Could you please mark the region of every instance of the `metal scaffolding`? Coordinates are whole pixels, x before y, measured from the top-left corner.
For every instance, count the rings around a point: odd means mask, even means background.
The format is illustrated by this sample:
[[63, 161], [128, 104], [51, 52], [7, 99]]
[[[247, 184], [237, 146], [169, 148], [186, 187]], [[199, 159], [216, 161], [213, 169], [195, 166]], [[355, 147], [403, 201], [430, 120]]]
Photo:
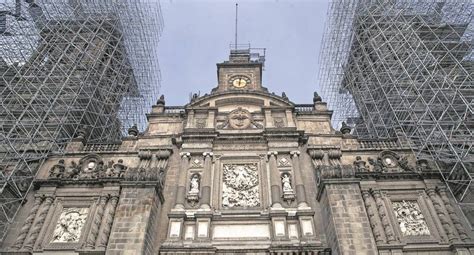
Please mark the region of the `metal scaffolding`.
[[157, 97], [160, 79], [156, 45], [161, 32], [163, 22], [158, 1], [141, 0], [0, 0], [0, 231], [0, 243], [32, 185], [32, 181], [38, 168], [50, 153], [61, 153], [66, 145], [79, 131], [84, 132], [88, 142], [101, 142], [119, 139], [126, 128], [136, 123], [141, 131], [146, 125], [145, 115]]
[[321, 83], [323, 98], [335, 112], [333, 122], [334, 126], [339, 126], [343, 120], [354, 127], [354, 133], [360, 137], [375, 138], [386, 138], [395, 137], [411, 146], [418, 158], [433, 159], [455, 198], [463, 205], [474, 204], [474, 160], [473, 141], [474, 119], [473, 115], [474, 101], [474, 59], [473, 46], [474, 42], [473, 1], [469, 0], [446, 1], [385, 0], [334, 0], [330, 5], [320, 58], [321, 68], [319, 75]]

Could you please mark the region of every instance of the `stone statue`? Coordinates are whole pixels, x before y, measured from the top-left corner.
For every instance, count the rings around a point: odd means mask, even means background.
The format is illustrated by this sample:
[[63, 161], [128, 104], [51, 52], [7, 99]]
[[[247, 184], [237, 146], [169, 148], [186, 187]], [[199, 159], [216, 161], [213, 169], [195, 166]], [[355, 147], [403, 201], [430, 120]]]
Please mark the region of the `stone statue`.
[[127, 168], [123, 163], [123, 160], [119, 158], [118, 163], [117, 163], [113, 165], [113, 176], [116, 177], [123, 177], [124, 174]]
[[284, 173], [281, 178], [282, 180], [283, 193], [284, 192], [293, 192], [293, 190], [291, 186], [291, 184], [290, 175], [288, 173]]
[[355, 161], [353, 163], [354, 167], [356, 172], [364, 172], [368, 171], [367, 167], [366, 166], [366, 162], [362, 160], [360, 156], [357, 156]]
[[195, 194], [199, 193], [199, 189], [200, 183], [199, 176], [198, 174], [194, 174], [191, 179], [190, 182], [190, 189], [189, 193], [191, 193]]
[[369, 163], [373, 166], [373, 171], [376, 172], [383, 172], [383, 170], [384, 168], [382, 163], [380, 157], [377, 158], [377, 160], [375, 160], [369, 157], [368, 159]]
[[80, 171], [80, 169], [78, 165], [75, 161], [72, 161], [70, 166], [67, 168], [66, 169], [63, 176], [65, 178], [77, 178], [78, 175]]
[[414, 168], [409, 165], [407, 157], [401, 157], [398, 162], [398, 164], [402, 170], [407, 171], [413, 171], [414, 173]]
[[104, 177], [113, 177], [114, 175], [114, 171], [113, 167], [114, 161], [112, 160], [108, 162], [106, 170], [104, 174], [103, 173]]
[[52, 178], [62, 178], [64, 174], [65, 170], [65, 168], [64, 159], [60, 159], [59, 162], [52, 167], [49, 172], [49, 177]]

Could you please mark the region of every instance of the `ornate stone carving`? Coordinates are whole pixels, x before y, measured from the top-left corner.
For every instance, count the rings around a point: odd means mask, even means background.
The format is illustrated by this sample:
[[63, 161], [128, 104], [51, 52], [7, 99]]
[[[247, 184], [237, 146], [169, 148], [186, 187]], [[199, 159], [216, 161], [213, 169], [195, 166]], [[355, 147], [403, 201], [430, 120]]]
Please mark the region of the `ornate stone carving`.
[[222, 124], [217, 126], [217, 128], [222, 129], [238, 129], [259, 128], [263, 128], [262, 124], [256, 123], [253, 119], [252, 114], [247, 110], [240, 107], [228, 113], [228, 115], [226, 121]]
[[287, 167], [291, 166], [291, 164], [290, 159], [289, 161], [286, 157], [282, 157], [278, 162], [278, 166], [281, 167]]
[[366, 162], [362, 160], [360, 156], [357, 156], [355, 161], [353, 163], [354, 167], [356, 172], [364, 172], [368, 171], [368, 168], [366, 166]]
[[53, 201], [53, 197], [46, 197], [41, 205], [40, 209], [38, 211], [36, 219], [27, 239], [26, 239], [23, 247], [28, 250], [32, 250], [36, 240], [42, 228], [47, 215], [49, 211], [51, 205]]
[[324, 151], [319, 149], [309, 149], [308, 152], [312, 159], [313, 164], [315, 167], [323, 165], [324, 153]]
[[396, 240], [393, 229], [390, 223], [390, 221], [388, 217], [385, 205], [381, 196], [380, 191], [376, 190], [372, 190], [372, 194], [375, 200], [376, 205], [378, 213], [380, 217], [381, 221], [387, 241], [391, 244], [396, 242]]
[[95, 246], [95, 244], [99, 231], [100, 225], [102, 221], [102, 217], [104, 213], [105, 208], [108, 198], [107, 196], [103, 196], [99, 198], [99, 202], [97, 204], [97, 209], [94, 216], [91, 226], [91, 229], [88, 235], [86, 243], [86, 247], [91, 248]]
[[407, 157], [401, 156], [391, 151], [382, 151], [376, 159], [368, 157], [369, 164], [373, 166], [372, 171], [375, 172], [405, 172], [403, 171], [415, 172], [414, 168], [409, 164]]
[[197, 118], [196, 121], [196, 128], [206, 128], [206, 124], [207, 120], [204, 118]]
[[20, 249], [33, 223], [39, 208], [44, 198], [44, 197], [39, 196], [35, 198], [35, 201], [33, 206], [30, 210], [30, 212], [22, 227], [18, 236], [13, 246], [11, 247], [14, 249]]
[[426, 223], [426, 222], [417, 202], [415, 201], [402, 201], [400, 202], [392, 202], [396, 219], [398, 220], [401, 232], [403, 236], [419, 236], [430, 235], [430, 232]]
[[127, 168], [123, 163], [123, 160], [119, 158], [118, 163], [114, 163], [114, 161], [113, 160], [108, 162], [108, 166], [103, 176], [101, 177], [119, 178], [123, 177]]
[[98, 156], [93, 154], [87, 156], [80, 160], [78, 165], [75, 161], [71, 162], [69, 166], [66, 167], [63, 159], [60, 159], [57, 164], [52, 167], [49, 172], [49, 178], [54, 179], [86, 179], [107, 178], [123, 178], [127, 168], [123, 163], [123, 159], [119, 159], [117, 163], [112, 160], [108, 162], [107, 166], [104, 166], [102, 159]]
[[191, 177], [189, 185], [189, 189], [187, 197], [188, 202], [193, 206], [199, 201], [199, 197], [201, 180], [201, 176], [197, 173], [196, 173], [191, 176]]
[[274, 126], [278, 128], [281, 128], [285, 126], [284, 119], [281, 117], [275, 117], [274, 120]]
[[461, 239], [461, 240], [465, 242], [470, 240], [471, 239], [467, 234], [466, 230], [464, 228], [460, 219], [457, 215], [447, 195], [446, 188], [438, 188], [438, 191], [441, 198], [452, 221], [455, 228], [459, 235]]
[[259, 181], [258, 170], [257, 163], [252, 164], [224, 164], [223, 167], [222, 201], [222, 206], [227, 208], [236, 207], [253, 207], [260, 206]]
[[438, 197], [436, 193], [435, 189], [431, 188], [427, 189], [427, 193], [431, 201], [441, 223], [447, 235], [448, 239], [450, 242], [454, 241], [459, 238], [455, 237], [454, 231], [449, 221], [447, 216], [442, 207]]
[[198, 158], [199, 157], [195, 157], [190, 161], [191, 165], [190, 163], [190, 168], [202, 168], [203, 166], [203, 161]]
[[369, 164], [373, 166], [372, 171], [375, 172], [382, 172], [384, 168], [380, 158], [378, 158], [374, 160], [374, 159], [369, 157], [368, 160]]
[[65, 171], [65, 168], [64, 159], [60, 159], [57, 164], [53, 165], [54, 166], [50, 169], [49, 174], [50, 178], [61, 178], [63, 175]]
[[341, 178], [351, 178], [355, 176], [354, 168], [350, 165], [329, 166], [322, 165], [317, 167], [316, 168], [316, 172], [320, 180], [328, 179]]
[[341, 161], [342, 153], [340, 150], [329, 150], [327, 154], [328, 154], [328, 157], [330, 165], [335, 166], [339, 166], [341, 165]]
[[384, 242], [384, 240], [382, 234], [383, 230], [382, 230], [377, 218], [378, 218], [378, 214], [374, 204], [371, 198], [371, 194], [367, 190], [363, 190], [365, 191], [362, 191], [362, 196], [366, 207], [367, 213], [369, 217], [369, 220], [374, 236], [375, 239], [378, 245]]
[[59, 218], [53, 233], [52, 243], [75, 243], [79, 242], [81, 236], [82, 230], [84, 226], [89, 212], [89, 208], [64, 208]]
[[112, 196], [109, 200], [107, 207], [108, 207], [106, 213], [104, 217], [103, 229], [101, 234], [100, 235], [99, 243], [98, 246], [101, 247], [106, 247], [107, 245], [110, 233], [112, 227], [113, 219], [118, 201], [118, 196]]
[[288, 173], [284, 173], [281, 175], [281, 179], [283, 194], [283, 199], [289, 203], [295, 199], [295, 193], [293, 189], [291, 179], [291, 175]]

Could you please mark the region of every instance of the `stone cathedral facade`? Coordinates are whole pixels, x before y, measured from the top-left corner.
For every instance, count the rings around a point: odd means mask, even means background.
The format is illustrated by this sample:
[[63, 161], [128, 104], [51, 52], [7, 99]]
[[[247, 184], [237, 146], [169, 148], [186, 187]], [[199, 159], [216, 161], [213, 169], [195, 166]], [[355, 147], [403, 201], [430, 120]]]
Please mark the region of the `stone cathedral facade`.
[[87, 130], [82, 130], [61, 155], [51, 155], [37, 174], [34, 187], [0, 247], [3, 254], [375, 254], [474, 254], [473, 230], [457, 207], [430, 161], [415, 158], [404, 141], [386, 140], [361, 140], [351, 135], [347, 125], [335, 131], [330, 123], [332, 112], [315, 92], [312, 104], [295, 104], [284, 95], [275, 95], [262, 86], [263, 61], [251, 57], [250, 50], [232, 50], [228, 61], [217, 64], [218, 86], [204, 96], [194, 95], [189, 103], [181, 107], [166, 106], [164, 96], [159, 99], [148, 116], [149, 126], [145, 132], [139, 133], [135, 127], [130, 128], [129, 136], [114, 144], [90, 144], [85, 139]]

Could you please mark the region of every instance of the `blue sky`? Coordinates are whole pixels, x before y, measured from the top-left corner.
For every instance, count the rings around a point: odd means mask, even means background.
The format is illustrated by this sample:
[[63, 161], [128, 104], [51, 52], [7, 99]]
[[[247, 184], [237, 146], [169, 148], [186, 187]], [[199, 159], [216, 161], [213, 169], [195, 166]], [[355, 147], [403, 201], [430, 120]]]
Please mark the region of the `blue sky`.
[[188, 103], [190, 93], [208, 93], [217, 85], [216, 68], [216, 63], [227, 60], [229, 52], [229, 45], [234, 39], [235, 3], [239, 3], [239, 43], [250, 43], [252, 47], [261, 48], [266, 48], [266, 60], [263, 83], [270, 91], [280, 94], [283, 90], [294, 103], [312, 103], [312, 91], [318, 90], [317, 74], [319, 69], [318, 58], [323, 32], [328, 3], [324, 0], [317, 1], [303, 0], [252, 0], [229, 1], [225, 0], [162, 0], [161, 5], [164, 21], [164, 30], [159, 43], [159, 59], [162, 78], [160, 94], [165, 94], [167, 105], [182, 105]]

